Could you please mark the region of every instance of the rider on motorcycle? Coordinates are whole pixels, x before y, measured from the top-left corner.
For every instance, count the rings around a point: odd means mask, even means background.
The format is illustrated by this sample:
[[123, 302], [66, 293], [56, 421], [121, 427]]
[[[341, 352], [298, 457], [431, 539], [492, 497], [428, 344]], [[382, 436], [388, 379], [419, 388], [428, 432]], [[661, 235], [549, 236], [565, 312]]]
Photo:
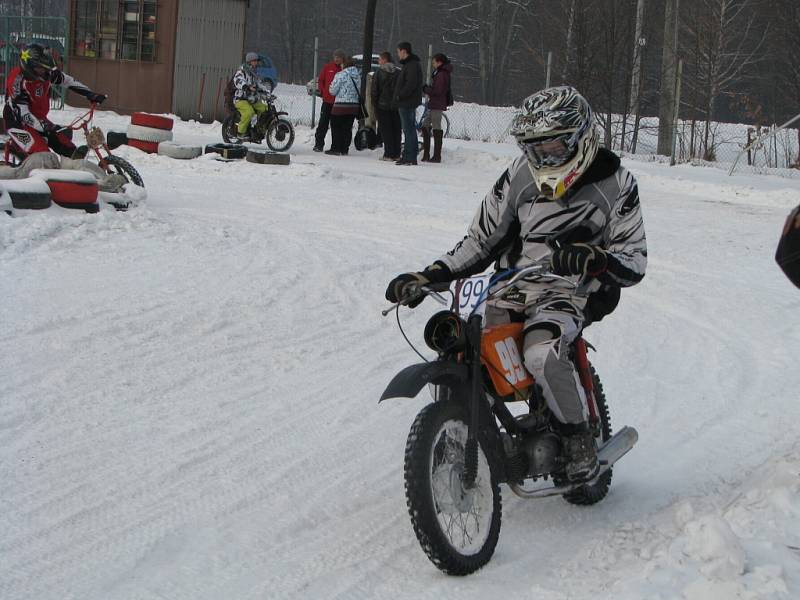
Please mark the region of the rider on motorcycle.
[[554, 274], [567, 276], [577, 287], [556, 279], [518, 282], [502, 302], [486, 308], [485, 326], [524, 321], [524, 363], [540, 385], [550, 410], [559, 421], [565, 441], [566, 475], [572, 481], [590, 481], [599, 470], [595, 440], [589, 426], [586, 395], [568, 353], [571, 344], [586, 325], [612, 311], [619, 300], [620, 288], [637, 284], [644, 276], [647, 260], [646, 242], [636, 180], [620, 163], [620, 158], [608, 149], [600, 148], [592, 110], [587, 101], [571, 86], [544, 89], [526, 98], [522, 110], [513, 120], [511, 133], [524, 153], [501, 176], [484, 199], [464, 239], [449, 252], [420, 272], [405, 273], [393, 278], [386, 291], [387, 300], [415, 306], [422, 300], [413, 293], [418, 286], [444, 282], [479, 274], [493, 262], [498, 273], [545, 260]]
[[258, 54], [250, 52], [245, 56], [245, 61], [234, 75], [233, 82], [235, 87], [234, 104], [240, 115], [240, 120], [238, 124], [238, 138], [246, 139], [251, 121], [254, 115], [260, 115], [268, 109], [267, 105], [260, 100], [260, 94], [269, 94], [270, 90], [262, 79], [257, 75], [256, 70], [259, 60]]
[[50, 107], [50, 98], [49, 93], [51, 84], [69, 89], [93, 102], [100, 104], [106, 99], [105, 95], [92, 92], [83, 84], [57, 68], [52, 55], [49, 50], [38, 44], [30, 44], [20, 53], [20, 65], [11, 70], [7, 78], [6, 93], [6, 103], [3, 114], [7, 128], [22, 128], [30, 135], [30, 143], [23, 149], [29, 154], [37, 152], [47, 152], [51, 148], [60, 155], [73, 158], [83, 158], [86, 149], [78, 150], [69, 138], [59, 131], [57, 126], [48, 119]]

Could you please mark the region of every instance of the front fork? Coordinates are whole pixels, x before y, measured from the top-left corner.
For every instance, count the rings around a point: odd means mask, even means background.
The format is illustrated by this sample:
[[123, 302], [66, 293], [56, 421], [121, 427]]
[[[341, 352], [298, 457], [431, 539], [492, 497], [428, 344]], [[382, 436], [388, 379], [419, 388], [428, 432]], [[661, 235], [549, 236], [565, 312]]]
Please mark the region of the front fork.
[[474, 315], [469, 318], [467, 331], [471, 352], [471, 382], [470, 409], [468, 437], [465, 449], [465, 464], [463, 481], [465, 488], [471, 488], [476, 480], [478, 465], [478, 435], [480, 416], [480, 405], [484, 400], [482, 377], [481, 348], [482, 322], [482, 315]]

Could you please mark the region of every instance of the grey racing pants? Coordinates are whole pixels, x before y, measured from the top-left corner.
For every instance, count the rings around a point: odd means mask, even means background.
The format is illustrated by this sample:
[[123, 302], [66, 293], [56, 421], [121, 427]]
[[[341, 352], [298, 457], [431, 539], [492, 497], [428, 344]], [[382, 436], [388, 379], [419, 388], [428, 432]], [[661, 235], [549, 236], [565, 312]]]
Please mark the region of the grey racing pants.
[[[581, 332], [584, 320], [582, 305], [569, 296], [556, 296], [525, 308], [523, 351], [525, 366], [542, 388], [544, 397], [550, 409], [558, 420], [567, 424], [580, 424], [588, 420], [587, 400], [577, 372], [569, 356], [570, 345]], [[489, 306], [486, 311], [485, 326], [497, 325], [510, 322], [509, 310]]]

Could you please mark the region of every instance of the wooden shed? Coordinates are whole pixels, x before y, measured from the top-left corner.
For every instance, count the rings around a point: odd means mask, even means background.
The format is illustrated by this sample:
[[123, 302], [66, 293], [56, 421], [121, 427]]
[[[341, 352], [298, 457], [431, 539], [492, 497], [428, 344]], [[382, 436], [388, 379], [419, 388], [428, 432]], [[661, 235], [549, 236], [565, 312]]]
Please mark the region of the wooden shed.
[[[221, 119], [224, 115], [221, 89], [243, 59], [248, 0], [69, 0], [70, 45], [69, 52], [69, 70], [72, 75], [93, 89], [110, 95], [103, 107], [125, 113], [140, 111], [160, 113], [172, 112], [184, 118]], [[75, 103], [79, 101], [73, 95], [68, 101]]]

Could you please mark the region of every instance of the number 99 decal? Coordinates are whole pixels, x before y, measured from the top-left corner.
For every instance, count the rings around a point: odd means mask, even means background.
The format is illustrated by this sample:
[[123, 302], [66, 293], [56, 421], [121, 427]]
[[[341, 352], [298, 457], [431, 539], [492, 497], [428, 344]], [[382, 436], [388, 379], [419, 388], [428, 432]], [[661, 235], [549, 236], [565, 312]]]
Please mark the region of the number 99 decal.
[[[455, 294], [455, 301], [457, 305], [459, 314], [466, 319], [471, 314], [475, 306], [481, 298], [488, 286], [491, 275], [480, 275], [482, 276], [473, 277], [460, 280], [456, 283]], [[477, 311], [478, 314], [483, 314], [484, 310], [484, 304], [480, 305]]]

